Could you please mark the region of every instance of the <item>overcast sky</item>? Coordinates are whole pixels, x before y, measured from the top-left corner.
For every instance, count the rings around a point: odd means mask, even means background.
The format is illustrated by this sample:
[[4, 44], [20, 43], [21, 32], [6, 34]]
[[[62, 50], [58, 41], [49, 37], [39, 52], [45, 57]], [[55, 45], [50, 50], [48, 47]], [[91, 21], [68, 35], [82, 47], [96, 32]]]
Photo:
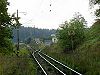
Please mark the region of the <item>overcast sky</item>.
[[[89, 14], [91, 13], [91, 10], [89, 8], [89, 0], [8, 0], [10, 3], [9, 9], [9, 13], [11, 13], [11, 14], [15, 12], [16, 12], [17, 8], [19, 11], [19, 16], [21, 17], [20, 22], [25, 26], [34, 27], [35, 24], [35, 27], [42, 28], [56, 29], [58, 28], [60, 24], [64, 23], [63, 22], [72, 18], [75, 12], [80, 12], [84, 17], [88, 23], [88, 26], [91, 26], [94, 18], [93, 14]], [[25, 12], [28, 14], [24, 14], [20, 12]], [[51, 3], [51, 7], [50, 5]], [[51, 9], [51, 13], [50, 11]]]

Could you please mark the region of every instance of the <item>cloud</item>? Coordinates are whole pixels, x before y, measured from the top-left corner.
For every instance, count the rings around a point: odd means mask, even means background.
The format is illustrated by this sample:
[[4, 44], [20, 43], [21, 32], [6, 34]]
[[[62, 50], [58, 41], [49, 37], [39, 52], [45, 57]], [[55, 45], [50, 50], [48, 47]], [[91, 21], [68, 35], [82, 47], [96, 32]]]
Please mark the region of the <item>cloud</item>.
[[[59, 27], [59, 23], [60, 24], [66, 20], [71, 19], [74, 13], [76, 12], [80, 12], [85, 18], [88, 22], [90, 26], [92, 20], [93, 20], [89, 11], [88, 0], [51, 0], [51, 3], [50, 1], [50, 0], [9, 0], [11, 4], [11, 6], [9, 8], [9, 12], [11, 13], [16, 12], [16, 9], [19, 9], [19, 12], [27, 12], [27, 15], [25, 16], [22, 15], [24, 14], [19, 14], [22, 18], [21, 22], [23, 23], [23, 24], [29, 20], [33, 20], [31, 22], [27, 23], [26, 24], [26, 25], [31, 26], [37, 25], [36, 26], [36, 27], [43, 28], [57, 28]], [[51, 13], [50, 11], [51, 9]], [[51, 4], [51, 7], [50, 5]]]

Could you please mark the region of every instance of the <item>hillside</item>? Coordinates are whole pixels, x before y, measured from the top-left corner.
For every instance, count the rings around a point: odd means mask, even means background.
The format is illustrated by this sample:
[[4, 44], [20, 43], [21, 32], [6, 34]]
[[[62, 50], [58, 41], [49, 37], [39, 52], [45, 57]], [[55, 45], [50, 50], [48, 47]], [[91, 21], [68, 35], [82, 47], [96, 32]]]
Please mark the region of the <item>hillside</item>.
[[96, 20], [96, 21], [91, 27], [88, 33], [89, 37], [88, 35], [88, 40], [97, 39], [99, 40], [100, 38], [100, 19]]
[[[55, 34], [56, 30], [52, 29], [51, 30], [49, 29], [41, 29], [29, 27], [22, 27], [24, 26], [20, 27], [19, 32], [19, 37], [21, 42], [23, 42], [27, 39], [31, 37], [31, 38], [35, 37], [33, 38], [47, 38], [51, 37], [51, 34]], [[16, 42], [17, 40], [17, 30], [15, 28], [13, 31], [13, 41]]]
[[46, 47], [44, 51], [42, 52], [44, 52], [53, 57], [54, 57], [70, 67], [83, 74], [84, 75], [100, 75], [100, 20], [97, 20], [91, 27], [91, 29], [90, 27], [87, 34], [89, 35], [86, 35], [87, 39], [82, 45], [78, 46], [76, 50], [66, 53], [63, 53], [61, 49], [61, 48], [56, 45], [52, 45], [51, 47]]

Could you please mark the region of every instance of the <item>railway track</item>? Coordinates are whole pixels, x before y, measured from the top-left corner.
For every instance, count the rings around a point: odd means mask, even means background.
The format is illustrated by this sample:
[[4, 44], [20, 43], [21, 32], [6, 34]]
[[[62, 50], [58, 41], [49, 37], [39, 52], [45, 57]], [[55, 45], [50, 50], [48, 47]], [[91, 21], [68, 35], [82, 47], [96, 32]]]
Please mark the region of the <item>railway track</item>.
[[51, 57], [45, 54], [40, 51], [36, 50], [36, 51], [32, 53], [33, 58], [34, 58], [37, 63], [39, 67], [38, 66], [38, 71], [37, 75], [82, 75], [82, 74], [72, 69], [58, 61]]
[[[65, 74], [54, 65], [49, 61], [46, 59], [45, 60], [45, 56], [44, 58], [41, 54], [40, 55], [38, 51], [37, 51], [32, 54], [34, 58], [38, 64], [40, 66], [41, 70], [40, 69], [38, 70], [39, 74], [38, 75], [67, 75]], [[40, 72], [42, 69], [43, 72], [42, 73]], [[43, 73], [44, 73], [45, 74], [43, 74]]]

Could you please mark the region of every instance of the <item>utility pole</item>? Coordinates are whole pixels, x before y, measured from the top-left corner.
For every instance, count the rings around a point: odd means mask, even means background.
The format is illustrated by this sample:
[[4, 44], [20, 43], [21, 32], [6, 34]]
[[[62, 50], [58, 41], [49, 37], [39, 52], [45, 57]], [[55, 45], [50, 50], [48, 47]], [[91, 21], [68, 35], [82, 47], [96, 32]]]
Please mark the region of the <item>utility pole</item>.
[[18, 10], [17, 11], [16, 23], [17, 33], [17, 54], [19, 50], [19, 28], [20, 24], [19, 23]]
[[16, 22], [17, 35], [17, 54], [19, 50], [19, 28], [21, 24], [19, 22], [20, 17], [18, 15], [20, 13], [24, 13], [25, 16], [26, 14], [26, 12], [18, 12], [18, 8], [17, 10], [17, 17], [15, 18]]
[[[16, 21], [15, 28], [16, 30], [17, 28], [17, 43], [16, 47], [17, 51], [17, 57], [18, 55], [19, 51], [18, 53], [19, 49], [19, 28], [21, 24], [19, 22], [20, 17], [18, 15], [19, 14], [18, 10], [17, 9], [17, 16], [15, 18], [15, 14], [14, 12], [11, 19], [15, 20]], [[20, 13], [24, 13], [25, 16], [26, 14], [26, 12], [20, 12]]]

